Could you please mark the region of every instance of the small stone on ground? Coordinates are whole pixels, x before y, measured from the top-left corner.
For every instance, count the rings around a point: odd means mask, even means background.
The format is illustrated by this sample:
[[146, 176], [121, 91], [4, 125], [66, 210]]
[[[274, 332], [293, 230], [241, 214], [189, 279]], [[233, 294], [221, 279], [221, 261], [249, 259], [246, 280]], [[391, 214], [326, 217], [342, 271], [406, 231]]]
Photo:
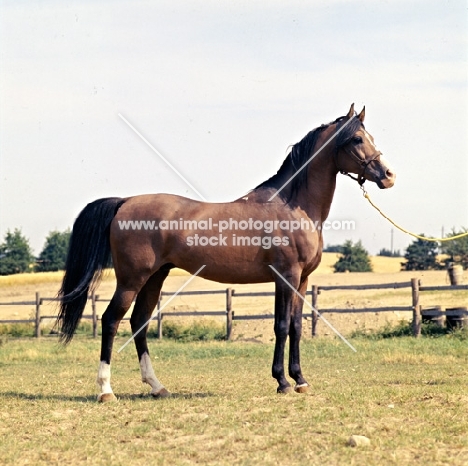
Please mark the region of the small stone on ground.
[[370, 445], [370, 439], [364, 436], [358, 435], [352, 435], [349, 439], [347, 444], [353, 447], [366, 446]]

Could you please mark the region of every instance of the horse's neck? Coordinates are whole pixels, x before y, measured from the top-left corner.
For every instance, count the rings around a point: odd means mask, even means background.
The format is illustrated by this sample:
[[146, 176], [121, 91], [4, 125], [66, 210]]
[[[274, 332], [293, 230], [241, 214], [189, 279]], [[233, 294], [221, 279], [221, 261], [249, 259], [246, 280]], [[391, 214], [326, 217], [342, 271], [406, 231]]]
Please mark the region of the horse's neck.
[[299, 190], [290, 201], [291, 205], [296, 205], [306, 212], [309, 218], [315, 222], [319, 222], [323, 223], [328, 217], [336, 186], [336, 178], [338, 171], [334, 157], [333, 148], [333, 144], [326, 143], [336, 130], [336, 125], [331, 124], [320, 132], [317, 140], [310, 156], [314, 154], [313, 158], [303, 170], [307, 170], [307, 183], [303, 184]]
[[282, 204], [286, 200], [290, 207], [302, 209], [312, 221], [323, 223], [328, 217], [336, 186], [336, 176], [338, 172], [334, 158], [332, 145], [325, 144], [336, 129], [336, 125], [330, 125], [321, 132], [312, 151], [321, 148], [303, 170], [307, 170], [307, 183], [303, 183], [297, 191], [293, 189], [294, 179], [298, 173], [291, 163], [283, 165], [275, 175], [247, 195], [235, 202], [255, 202], [260, 203], [273, 201]]
[[313, 221], [324, 222], [328, 217], [336, 186], [336, 178], [337, 172], [331, 152], [317, 156], [310, 164], [307, 182], [307, 185], [300, 189], [294, 201], [296, 205], [303, 209]]
[[[264, 203], [275, 202], [283, 206], [285, 198], [291, 208], [299, 208], [303, 210], [312, 221], [317, 222], [324, 222], [328, 216], [336, 185], [336, 176], [337, 172], [331, 152], [324, 154], [320, 154], [310, 163], [310, 167], [304, 168], [309, 171], [308, 176], [307, 185], [300, 188], [297, 193], [292, 194], [291, 188], [291, 184], [284, 185], [288, 181], [291, 180], [295, 172], [291, 170], [279, 177], [275, 181], [276, 187], [261, 188], [256, 189], [234, 202], [245, 202]], [[274, 195], [280, 190], [283, 185], [280, 195]]]

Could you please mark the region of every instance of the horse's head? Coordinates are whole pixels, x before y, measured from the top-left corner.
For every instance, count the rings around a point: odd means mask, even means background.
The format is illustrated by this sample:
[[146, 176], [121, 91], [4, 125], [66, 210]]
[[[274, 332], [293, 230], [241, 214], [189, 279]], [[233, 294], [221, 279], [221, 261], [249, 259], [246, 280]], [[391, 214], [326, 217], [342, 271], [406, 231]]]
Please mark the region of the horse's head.
[[[382, 189], [393, 187], [395, 181], [396, 175], [375, 145], [373, 137], [367, 132], [363, 124], [365, 116], [365, 106], [358, 116], [354, 111], [354, 104], [352, 104], [347, 116], [342, 119], [337, 129], [338, 132], [336, 140], [335, 161], [337, 167], [340, 172], [348, 175], [357, 180], [361, 186], [365, 180], [373, 181]], [[352, 177], [349, 173], [357, 174], [356, 178]]]

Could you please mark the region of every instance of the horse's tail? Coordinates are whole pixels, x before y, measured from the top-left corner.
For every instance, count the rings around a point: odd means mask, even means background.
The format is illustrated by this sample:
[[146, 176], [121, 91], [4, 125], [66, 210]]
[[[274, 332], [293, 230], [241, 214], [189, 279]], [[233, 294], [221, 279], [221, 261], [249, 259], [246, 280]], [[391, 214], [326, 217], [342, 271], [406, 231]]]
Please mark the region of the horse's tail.
[[57, 323], [61, 331], [61, 341], [66, 344], [70, 342], [82, 316], [87, 301], [89, 289], [94, 290], [100, 279], [103, 269], [110, 265], [110, 245], [109, 230], [112, 220], [121, 206], [126, 200], [121, 198], [106, 198], [97, 200], [87, 205], [78, 216], [73, 226], [62, 284], [59, 294], [61, 302]]

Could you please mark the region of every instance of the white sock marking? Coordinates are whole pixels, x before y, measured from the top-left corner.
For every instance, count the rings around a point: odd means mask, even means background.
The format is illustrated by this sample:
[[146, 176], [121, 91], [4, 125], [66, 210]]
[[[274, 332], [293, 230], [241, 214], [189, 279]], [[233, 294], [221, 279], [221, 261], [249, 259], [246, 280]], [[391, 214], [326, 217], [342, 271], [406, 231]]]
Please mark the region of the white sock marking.
[[160, 392], [164, 387], [157, 378], [154, 372], [151, 362], [149, 354], [145, 352], [142, 356], [140, 362], [141, 373], [143, 382], [148, 384], [152, 387], [151, 393], [154, 394]]
[[108, 364], [104, 361], [101, 361], [99, 367], [97, 379], [96, 381], [99, 388], [101, 394], [113, 393], [110, 383], [111, 372], [110, 369], [110, 364]]

